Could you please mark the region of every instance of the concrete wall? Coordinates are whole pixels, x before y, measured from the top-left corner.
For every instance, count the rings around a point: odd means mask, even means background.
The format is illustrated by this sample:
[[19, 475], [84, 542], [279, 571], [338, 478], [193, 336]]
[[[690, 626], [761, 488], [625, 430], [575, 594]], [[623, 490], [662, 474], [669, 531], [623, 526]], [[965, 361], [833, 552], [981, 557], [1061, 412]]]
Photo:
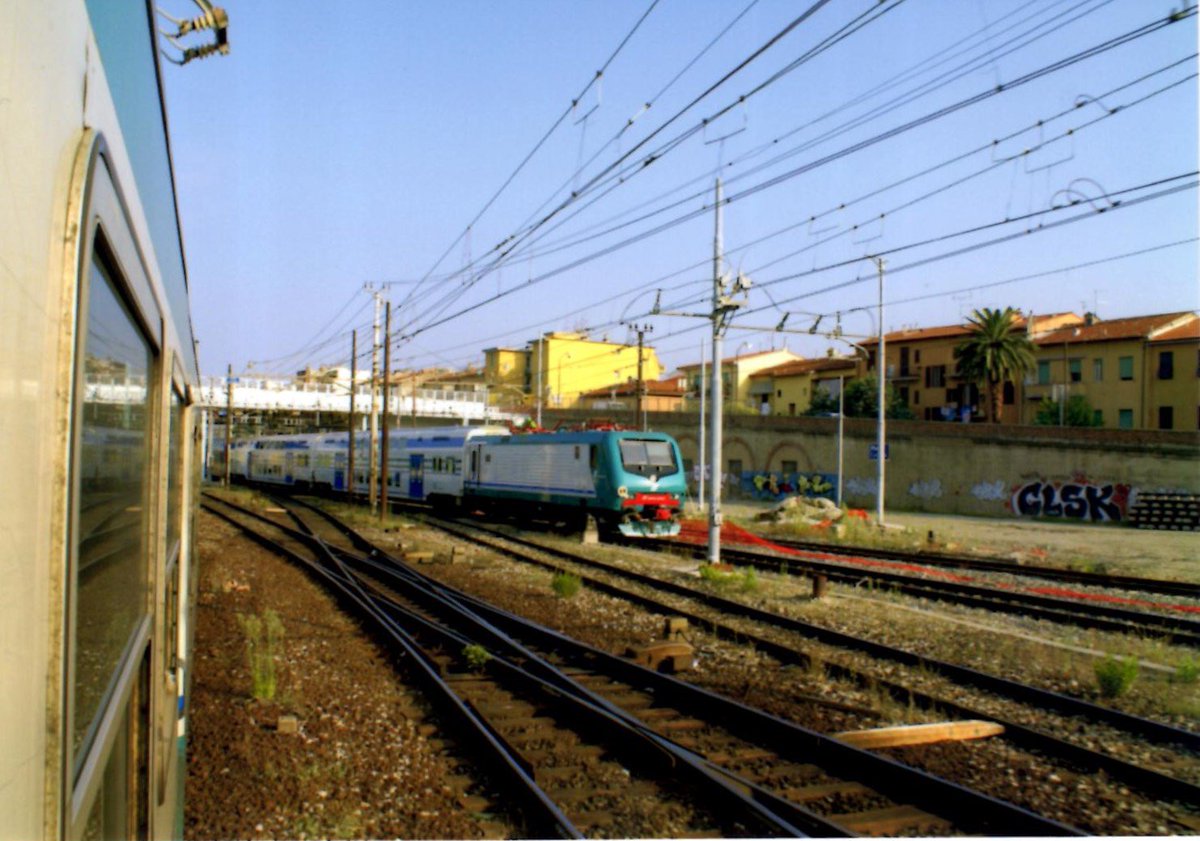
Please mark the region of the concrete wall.
[[[1173, 490], [1200, 494], [1200, 433], [1099, 429], [1067, 429], [889, 421], [885, 504], [889, 509], [999, 517], [1044, 516], [1097, 521], [1121, 520], [1139, 492]], [[782, 472], [783, 461], [795, 461], [801, 474], [837, 474], [837, 418], [725, 416], [724, 467], [730, 459], [741, 459], [744, 472]], [[875, 421], [845, 419], [845, 500], [853, 506], [875, 507], [877, 462], [868, 459], [868, 447], [875, 442]], [[698, 463], [698, 420], [694, 414], [650, 414], [650, 428], [672, 434], [679, 442], [685, 459]], [[725, 477], [729, 487], [745, 487], [747, 477]], [[546, 420], [547, 427], [572, 414], [554, 412]]]

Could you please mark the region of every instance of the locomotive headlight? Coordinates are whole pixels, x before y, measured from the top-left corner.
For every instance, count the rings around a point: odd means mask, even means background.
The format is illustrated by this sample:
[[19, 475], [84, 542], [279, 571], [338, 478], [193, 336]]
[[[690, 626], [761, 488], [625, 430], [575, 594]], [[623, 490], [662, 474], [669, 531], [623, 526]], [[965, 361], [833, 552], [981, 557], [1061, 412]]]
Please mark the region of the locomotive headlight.
[[629, 494], [628, 488], [625, 486], [620, 486], [617, 490], [617, 496], [623, 499], [628, 498]]

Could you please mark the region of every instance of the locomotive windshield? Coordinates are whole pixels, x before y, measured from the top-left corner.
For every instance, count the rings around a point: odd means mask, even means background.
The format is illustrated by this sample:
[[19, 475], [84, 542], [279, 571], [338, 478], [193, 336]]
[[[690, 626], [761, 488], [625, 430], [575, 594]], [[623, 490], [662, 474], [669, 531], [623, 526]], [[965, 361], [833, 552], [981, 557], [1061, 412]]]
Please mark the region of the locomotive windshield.
[[619, 443], [622, 464], [625, 470], [641, 475], [671, 475], [678, 470], [671, 444], [667, 441], [655, 440], [621, 439]]

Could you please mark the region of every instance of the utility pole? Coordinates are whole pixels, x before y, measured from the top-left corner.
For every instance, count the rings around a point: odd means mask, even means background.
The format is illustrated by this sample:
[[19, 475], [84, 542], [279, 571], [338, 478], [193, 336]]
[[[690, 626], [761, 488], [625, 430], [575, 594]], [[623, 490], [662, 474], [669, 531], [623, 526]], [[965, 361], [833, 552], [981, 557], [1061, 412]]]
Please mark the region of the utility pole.
[[838, 414], [838, 455], [837, 468], [838, 482], [836, 498], [836, 504], [841, 507], [843, 500], [844, 470], [844, 396], [845, 380], [844, 376], [839, 376]]
[[644, 334], [653, 330], [651, 325], [634, 326], [638, 339], [637, 386], [635, 409], [635, 425], [640, 425], [642, 431], [647, 431], [647, 419], [644, 411], [645, 395], [645, 383], [643, 373], [643, 358]]
[[225, 432], [224, 453], [224, 485], [227, 489], [230, 485], [231, 475], [230, 455], [231, 447], [233, 387], [232, 364], [230, 363], [227, 369], [227, 398]]
[[539, 430], [542, 428], [542, 378], [543, 356], [543, 337], [539, 336], [538, 341], [537, 371], [536, 386], [537, 390], [536, 405], [536, 424]]
[[390, 402], [390, 343], [391, 339], [390, 324], [391, 305], [389, 300], [386, 306], [385, 336], [384, 347], [384, 368], [382, 414], [381, 471], [379, 487], [379, 492], [381, 501], [379, 513], [381, 523], [386, 522], [389, 504], [388, 495], [388, 480], [390, 475], [389, 462], [389, 419], [388, 415]]
[[700, 370], [699, 453], [700, 470], [698, 492], [701, 508], [704, 508], [706, 461], [706, 442], [705, 438], [706, 426], [705, 418], [706, 404], [706, 378], [707, 372], [705, 358], [705, 344], [701, 339], [700, 355], [701, 359]]
[[375, 303], [373, 333], [371, 387], [371, 404], [369, 428], [369, 464], [368, 501], [372, 511], [375, 511], [377, 500], [378, 438], [377, 387], [379, 372], [380, 321], [382, 298], [378, 290], [373, 292]]
[[349, 436], [348, 441], [348, 477], [347, 486], [348, 498], [353, 500], [355, 489], [355, 447], [356, 443], [355, 412], [355, 406], [357, 371], [357, 331], [353, 330], [352, 336], [351, 372], [350, 385], [348, 427]]
[[884, 313], [884, 271], [885, 261], [880, 256], [872, 259], [877, 265], [879, 278], [878, 319], [879, 338], [878, 347], [878, 369], [879, 392], [878, 398], [877, 447], [878, 462], [877, 477], [877, 526], [884, 526], [886, 457], [886, 390], [887, 370], [885, 350]]
[[[722, 261], [722, 184], [720, 178], [716, 180], [714, 249], [713, 262], [712, 361], [711, 405], [712, 409], [711, 424], [710, 462], [713, 474], [709, 489], [710, 497], [710, 507], [708, 521], [708, 563], [720, 563], [720, 531], [722, 523], [721, 500], [722, 426], [723, 398], [722, 388], [721, 339], [729, 320], [740, 305], [726, 294], [725, 283], [721, 273]], [[736, 291], [745, 291], [746, 285], [740, 275], [735, 285]]]

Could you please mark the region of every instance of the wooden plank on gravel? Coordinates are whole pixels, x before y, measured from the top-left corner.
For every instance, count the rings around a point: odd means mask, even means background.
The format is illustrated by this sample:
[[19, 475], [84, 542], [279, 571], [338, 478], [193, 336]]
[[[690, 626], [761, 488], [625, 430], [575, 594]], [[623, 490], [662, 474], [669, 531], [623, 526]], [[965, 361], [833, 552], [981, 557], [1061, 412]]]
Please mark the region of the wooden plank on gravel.
[[787, 789], [784, 795], [787, 799], [797, 803], [803, 803], [817, 801], [833, 795], [856, 795], [869, 793], [870, 789], [860, 783], [852, 781], [837, 782]]
[[1005, 727], [993, 722], [978, 720], [963, 721], [889, 727], [865, 730], [846, 731], [836, 734], [837, 738], [858, 748], [871, 749], [929, 744], [947, 741], [957, 741], [984, 738], [1002, 734]]

